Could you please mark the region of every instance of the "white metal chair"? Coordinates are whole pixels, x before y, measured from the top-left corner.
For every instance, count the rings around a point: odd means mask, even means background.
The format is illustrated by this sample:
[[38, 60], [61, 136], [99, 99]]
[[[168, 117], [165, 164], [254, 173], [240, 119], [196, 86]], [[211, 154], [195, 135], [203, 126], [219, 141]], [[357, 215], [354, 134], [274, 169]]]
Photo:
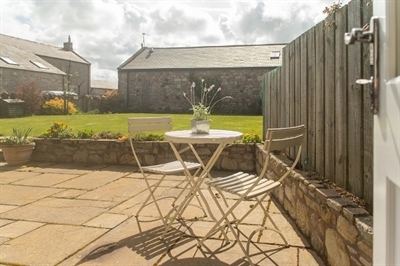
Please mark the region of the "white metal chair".
[[[128, 118], [128, 131], [131, 149], [139, 169], [143, 176], [149, 191], [149, 194], [135, 215], [138, 216], [145, 206], [154, 203], [160, 216], [166, 226], [167, 222], [162, 213], [160, 207], [157, 202], [166, 197], [160, 197], [156, 198], [155, 192], [166, 176], [166, 175], [171, 174], [184, 173], [196, 169], [200, 169], [201, 164], [197, 163], [183, 161], [184, 164], [177, 160], [170, 162], [161, 164], [146, 166], [143, 167], [135, 150], [133, 139], [138, 132], [145, 132], [159, 130], [172, 130], [172, 119], [169, 117], [142, 117], [136, 118]], [[151, 174], [160, 174], [161, 178], [154, 184], [150, 185], [148, 178]], [[177, 199], [187, 187], [187, 184], [180, 194], [176, 197], [172, 205], [173, 205]]]
[[[254, 175], [241, 172], [224, 177], [218, 177], [206, 182], [208, 189], [214, 200], [222, 216], [215, 224], [211, 230], [198, 242], [198, 247], [201, 247], [204, 241], [208, 238], [217, 230], [221, 230], [227, 243], [229, 243], [229, 239], [223, 228], [228, 226], [245, 255], [251, 265], [254, 265], [250, 258], [249, 250], [252, 236], [258, 232], [266, 229], [276, 231], [281, 237], [287, 247], [288, 243], [283, 235], [263, 204], [260, 203], [275, 189], [280, 186], [285, 178], [289, 175], [296, 165], [300, 157], [305, 127], [305, 125], [286, 128], [272, 128], [267, 130], [264, 148], [266, 156], [262, 170], [259, 176]], [[277, 150], [283, 150], [291, 147], [297, 147], [297, 154], [294, 162], [280, 178], [276, 181], [266, 178], [265, 175], [269, 166], [271, 152]], [[239, 239], [239, 233], [235, 232], [232, 223], [236, 227], [242, 223], [243, 221], [258, 205], [262, 208], [266, 217], [272, 224], [274, 228], [268, 228], [262, 225], [249, 236], [247, 240], [247, 249]], [[250, 199], [256, 199], [255, 204], [239, 220], [234, 213], [235, 209], [241, 202]], [[239, 198], [235, 203], [229, 206], [223, 193], [236, 194]], [[227, 207], [223, 209], [217, 198], [217, 195], [222, 197]], [[216, 189], [219, 193], [213, 193], [212, 188]]]

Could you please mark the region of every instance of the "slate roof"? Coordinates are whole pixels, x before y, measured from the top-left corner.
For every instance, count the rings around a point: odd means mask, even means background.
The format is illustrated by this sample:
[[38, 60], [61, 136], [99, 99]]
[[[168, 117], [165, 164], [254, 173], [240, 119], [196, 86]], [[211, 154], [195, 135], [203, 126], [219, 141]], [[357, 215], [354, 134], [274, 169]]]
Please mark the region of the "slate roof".
[[91, 80], [91, 88], [104, 89], [116, 89], [118, 88], [118, 84], [116, 82], [112, 82], [104, 80]]
[[[86, 64], [91, 64], [73, 51], [67, 51], [60, 47], [53, 46], [36, 42], [18, 38], [2, 34], [0, 34], [0, 56], [10, 58], [19, 65], [12, 65], [7, 63], [0, 59], [0, 67], [5, 68], [11, 68], [15, 69], [42, 72], [65, 75], [65, 73], [52, 65], [39, 56], [42, 56], [61, 59]], [[38, 62], [49, 68], [43, 69], [38, 67], [30, 61]]]
[[181, 69], [204, 68], [240, 68], [263, 67], [274, 67], [281, 66], [282, 62], [282, 56], [277, 59], [270, 59], [271, 52], [278, 51], [281, 53], [282, 49], [286, 44], [268, 44], [264, 45], [243, 45], [221, 46], [187, 47], [161, 48], [155, 48], [145, 47], [141, 49], [130, 58], [123, 63], [118, 69], [122, 70], [135, 69]]

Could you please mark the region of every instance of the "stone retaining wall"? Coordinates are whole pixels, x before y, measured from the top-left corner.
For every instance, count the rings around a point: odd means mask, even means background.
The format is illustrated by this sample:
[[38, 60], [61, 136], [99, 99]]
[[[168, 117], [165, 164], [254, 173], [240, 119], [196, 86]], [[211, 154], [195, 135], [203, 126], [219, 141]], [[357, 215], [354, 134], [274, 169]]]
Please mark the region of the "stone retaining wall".
[[[308, 239], [313, 247], [321, 256], [326, 258], [330, 265], [372, 265], [372, 217], [362, 208], [349, 199], [343, 198], [333, 190], [325, 188], [321, 181], [312, 179], [306, 172], [296, 170], [286, 178], [283, 184], [273, 195], [295, 221], [298, 227]], [[113, 140], [77, 140], [35, 139], [36, 145], [32, 159], [36, 161], [100, 164], [112, 164], [135, 165], [128, 141], [121, 142]], [[240, 143], [226, 147], [214, 167], [218, 170], [260, 172], [265, 156], [261, 144], [244, 144]], [[135, 142], [135, 146], [142, 164], [146, 165], [166, 162], [175, 159], [168, 142]], [[275, 179], [291, 163], [283, 156], [271, 156], [271, 169], [268, 173], [269, 178]], [[217, 146], [210, 144], [201, 144], [196, 147], [200, 156], [207, 161]], [[186, 160], [195, 160], [191, 154], [185, 153], [182, 157]]]
[[[332, 189], [325, 188], [322, 182], [318, 180], [314, 180], [308, 177], [308, 173], [296, 170], [289, 176], [285, 180], [280, 188], [273, 193], [273, 195], [295, 221], [298, 227], [301, 231], [309, 240], [314, 250], [327, 259], [328, 263], [332, 265], [344, 266], [349, 265], [372, 265], [373, 239], [372, 216], [365, 210], [349, 199], [343, 198]], [[283, 156], [272, 156], [271, 161], [272, 171], [268, 172], [268, 177], [276, 180], [280, 173], [284, 172], [287, 166], [292, 163]], [[257, 172], [260, 172], [261, 166], [265, 159], [265, 153], [259, 144], [256, 153], [257, 162], [256, 164]]]
[[[130, 146], [129, 141], [105, 140], [73, 139], [35, 139], [36, 146], [32, 155], [32, 161], [76, 163], [136, 165]], [[255, 172], [255, 144], [247, 144], [239, 143], [226, 147], [217, 161], [214, 168], [218, 170]], [[134, 143], [136, 152], [142, 165], [149, 165], [163, 163], [176, 159], [168, 142], [148, 141], [139, 141]], [[215, 144], [199, 144], [195, 146], [200, 156], [206, 163], [217, 147]], [[189, 152], [184, 152], [182, 156], [184, 160], [195, 161], [195, 157]], [[185, 145], [177, 146], [178, 150], [187, 146]]]

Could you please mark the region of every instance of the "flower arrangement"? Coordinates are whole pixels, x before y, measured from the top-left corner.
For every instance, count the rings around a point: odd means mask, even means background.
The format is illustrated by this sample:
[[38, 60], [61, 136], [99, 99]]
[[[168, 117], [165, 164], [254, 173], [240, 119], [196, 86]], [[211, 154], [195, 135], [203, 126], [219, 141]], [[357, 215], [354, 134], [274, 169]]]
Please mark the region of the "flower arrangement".
[[196, 85], [194, 81], [190, 88], [190, 100], [187, 96], [185, 92], [183, 92], [183, 95], [192, 106], [191, 110], [193, 111], [194, 119], [199, 120], [207, 120], [209, 114], [210, 115], [213, 108], [216, 104], [224, 99], [234, 99], [230, 96], [225, 96], [217, 100], [216, 98], [217, 94], [221, 91], [221, 87], [215, 90], [214, 94], [211, 96], [211, 92], [214, 90], [215, 86], [214, 84], [207, 88], [207, 86], [204, 82], [204, 79], [201, 79], [202, 84], [201, 91], [200, 100], [197, 104], [194, 89]]

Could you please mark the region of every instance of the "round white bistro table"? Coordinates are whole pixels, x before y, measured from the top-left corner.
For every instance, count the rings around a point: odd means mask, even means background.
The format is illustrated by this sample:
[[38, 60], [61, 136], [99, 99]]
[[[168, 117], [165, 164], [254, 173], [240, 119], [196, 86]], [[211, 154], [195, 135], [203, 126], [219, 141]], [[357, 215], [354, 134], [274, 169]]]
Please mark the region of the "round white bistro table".
[[[211, 129], [208, 134], [197, 134], [193, 133], [189, 130], [170, 131], [165, 133], [165, 138], [169, 143], [176, 157], [182, 164], [185, 167], [184, 161], [181, 156], [181, 153], [190, 149], [202, 167], [201, 173], [197, 176], [192, 176], [189, 171], [184, 171], [190, 183], [190, 188], [184, 199], [176, 209], [175, 207], [169, 212], [175, 211], [175, 215], [170, 219], [170, 223], [166, 227], [161, 237], [162, 240], [177, 217], [181, 217], [181, 216], [195, 195], [199, 195], [201, 200], [206, 208], [209, 215], [215, 220], [215, 219], [209, 207], [206, 199], [200, 189], [201, 184], [203, 183], [206, 177], [211, 177], [210, 172], [215, 163], [223, 150], [227, 145], [231, 144], [235, 141], [241, 140], [243, 135], [241, 132], [227, 130]], [[204, 143], [218, 144], [218, 146], [208, 161], [205, 164], [198, 154], [193, 144], [206, 144]], [[176, 148], [175, 144], [187, 144], [188, 146], [179, 151]]]
[[225, 143], [229, 144], [235, 142], [233, 141], [241, 140], [243, 135], [241, 132], [226, 130], [211, 129], [209, 134], [195, 134], [191, 132], [191, 130], [170, 131], [165, 133], [165, 139], [170, 142], [179, 143]]

